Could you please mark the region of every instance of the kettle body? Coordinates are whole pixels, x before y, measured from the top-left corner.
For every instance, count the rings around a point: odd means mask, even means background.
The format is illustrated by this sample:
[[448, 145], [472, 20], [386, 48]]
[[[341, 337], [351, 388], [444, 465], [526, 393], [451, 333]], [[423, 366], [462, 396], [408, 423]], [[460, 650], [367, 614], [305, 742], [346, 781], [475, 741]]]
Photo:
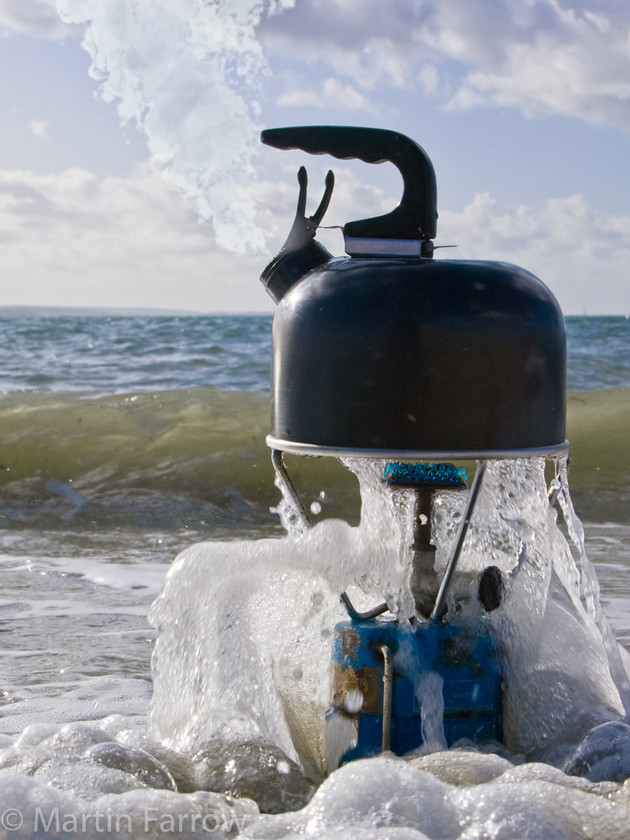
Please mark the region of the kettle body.
[[277, 306], [273, 328], [272, 407], [271, 435], [276, 449], [307, 452], [310, 447], [329, 450], [368, 451], [373, 456], [401, 459], [410, 455], [485, 457], [489, 452], [500, 458], [515, 450], [545, 451], [565, 443], [565, 346], [563, 317], [553, 295], [539, 279], [525, 270], [504, 263], [413, 258], [348, 258], [332, 259], [311, 271], [290, 289]]

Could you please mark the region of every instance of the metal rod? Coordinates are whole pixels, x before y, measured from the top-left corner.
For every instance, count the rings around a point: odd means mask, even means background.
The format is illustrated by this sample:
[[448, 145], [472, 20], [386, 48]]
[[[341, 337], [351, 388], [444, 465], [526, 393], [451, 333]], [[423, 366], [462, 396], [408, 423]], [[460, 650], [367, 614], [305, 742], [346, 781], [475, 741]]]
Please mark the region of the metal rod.
[[554, 506], [556, 503], [561, 492], [563, 492], [563, 487], [562, 478], [559, 471], [554, 477], [548, 490], [548, 499], [550, 506]]
[[392, 710], [393, 676], [393, 656], [390, 648], [386, 645], [382, 645], [377, 648], [384, 660], [383, 684], [382, 725], [382, 751], [387, 753], [391, 748], [391, 732]]
[[443, 611], [449, 587], [458, 562], [481, 485], [486, 468], [486, 461], [477, 461], [477, 467], [470, 491], [463, 519], [460, 525], [455, 547], [442, 579], [434, 607], [430, 617], [431, 622], [438, 621]]
[[385, 601], [374, 608], [365, 612], [360, 612], [355, 608], [346, 592], [345, 591], [341, 593], [340, 597], [346, 608], [351, 619], [356, 621], [369, 620], [382, 614], [388, 610], [388, 606]]
[[278, 478], [281, 484], [280, 488], [282, 493], [290, 499], [305, 528], [312, 528], [312, 523], [305, 507], [303, 504], [283, 461], [283, 452], [278, 449], [273, 449], [271, 455], [272, 462]]

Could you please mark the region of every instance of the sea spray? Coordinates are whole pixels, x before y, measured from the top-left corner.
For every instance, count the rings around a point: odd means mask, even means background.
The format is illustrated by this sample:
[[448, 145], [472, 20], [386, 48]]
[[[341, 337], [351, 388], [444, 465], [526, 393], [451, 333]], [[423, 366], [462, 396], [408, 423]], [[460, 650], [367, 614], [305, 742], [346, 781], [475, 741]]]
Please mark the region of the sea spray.
[[[391, 610], [405, 619], [410, 606], [409, 575], [400, 546], [405, 530], [397, 517], [391, 491], [378, 479], [383, 464], [350, 464], [361, 479], [363, 508], [360, 527], [352, 528], [340, 520], [325, 520], [304, 533], [277, 540], [201, 544], [185, 551], [170, 570], [163, 593], [152, 608], [151, 620], [160, 630], [154, 662], [155, 691], [150, 718], [154, 733], [172, 747], [189, 751], [222, 729], [270, 741], [301, 761], [314, 779], [325, 773], [323, 738], [324, 715], [329, 703], [332, 628], [343, 615], [338, 594], [352, 583], [368, 607], [387, 599]], [[482, 621], [496, 640], [505, 677], [505, 744], [512, 753], [561, 764], [583, 734], [599, 722], [618, 719], [624, 712], [599, 627], [581, 603], [577, 570], [548, 498], [544, 458], [491, 462], [449, 598], [449, 614], [457, 620]], [[434, 500], [438, 570], [444, 568], [455, 537], [466, 494], [446, 490]], [[472, 592], [479, 573], [491, 565], [500, 569], [506, 591], [500, 608], [484, 616]], [[430, 721], [436, 746], [442, 742]], [[418, 685], [418, 694], [426, 694], [427, 686]]]
[[600, 588], [595, 571], [586, 553], [583, 526], [575, 512], [568, 488], [568, 459], [562, 460], [557, 481], [559, 485], [558, 501], [563, 514], [569, 536], [578, 554], [580, 565], [580, 593], [589, 617], [599, 629], [606, 651], [612, 677], [619, 691], [621, 701], [626, 715], [630, 714], [630, 679], [622, 658], [622, 650], [616, 639], [602, 608], [600, 600]]
[[152, 0], [151, 4], [137, 0], [58, 0], [57, 8], [65, 23], [87, 24], [83, 45], [91, 57], [90, 75], [98, 81], [103, 99], [116, 103], [122, 122], [133, 122], [146, 133], [149, 150], [159, 164], [165, 177], [193, 199], [202, 218], [212, 221], [220, 244], [238, 253], [263, 247], [264, 237], [255, 220], [256, 209], [252, 187], [253, 159], [257, 143], [256, 119], [267, 63], [255, 29], [263, 17], [293, 5], [293, 0], [225, 0]]
[[[379, 595], [378, 589], [370, 590], [371, 578], [366, 574], [364, 560], [388, 555], [341, 520], [326, 520], [299, 537], [270, 540], [200, 544], [182, 553], [170, 571], [162, 594], [151, 609], [150, 621], [160, 629], [154, 661], [154, 697], [150, 717], [154, 733], [175, 748], [190, 751], [223, 728], [278, 744], [291, 757], [298, 755], [310, 774], [321, 779], [324, 772], [323, 716], [329, 701], [329, 671], [333, 628], [345, 615], [338, 595], [349, 581], [358, 581], [373, 599]], [[387, 565], [377, 582], [388, 579]]]
[[[623, 707], [602, 635], [592, 615], [585, 610], [580, 595], [580, 578], [567, 541], [558, 524], [556, 509], [550, 504], [543, 458], [490, 462], [461, 563], [461, 571], [478, 569], [491, 564], [501, 569], [506, 589], [501, 607], [486, 618], [502, 652], [504, 675], [504, 740], [513, 753], [523, 753], [531, 758], [558, 763], [579, 734], [599, 722], [622, 715]], [[437, 537], [448, 548], [454, 527], [448, 515], [438, 520]]]

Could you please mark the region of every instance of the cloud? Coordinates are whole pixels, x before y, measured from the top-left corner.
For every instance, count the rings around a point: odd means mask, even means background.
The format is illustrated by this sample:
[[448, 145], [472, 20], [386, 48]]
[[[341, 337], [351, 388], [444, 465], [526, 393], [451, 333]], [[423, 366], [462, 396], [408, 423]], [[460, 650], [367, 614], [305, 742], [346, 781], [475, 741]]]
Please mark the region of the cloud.
[[308, 66], [320, 64], [333, 69], [335, 74], [352, 81], [355, 86], [368, 91], [380, 83], [404, 87], [409, 81], [409, 69], [417, 58], [417, 41], [415, 33], [422, 31], [426, 18], [423, 3], [416, 0], [388, 0], [387, 5], [380, 0], [299, 0], [294, 7], [261, 22], [259, 30], [263, 43], [271, 54], [282, 54]]
[[327, 110], [351, 111], [364, 110], [374, 111], [370, 102], [352, 85], [343, 83], [337, 78], [329, 77], [324, 80], [318, 90], [294, 88], [288, 90], [276, 100], [276, 105], [284, 107], [298, 106], [303, 107], [325, 108]]
[[0, 0], [0, 29], [5, 29], [14, 32], [40, 38], [57, 39], [80, 34], [81, 28], [63, 23], [59, 16], [56, 6], [56, 0]]
[[49, 125], [47, 121], [43, 120], [31, 120], [29, 123], [29, 128], [34, 137], [41, 139], [44, 139], [48, 137], [48, 129]]
[[[0, 257], [7, 279], [0, 303], [81, 306], [147, 306], [208, 311], [260, 311], [272, 308], [258, 280], [264, 265], [281, 246], [291, 227], [298, 187], [287, 168], [284, 175], [271, 171], [257, 181], [258, 221], [272, 243], [268, 254], [237, 257], [218, 248], [207, 227], [200, 226], [191, 203], [161, 178], [158, 164], [152, 162], [138, 166], [129, 176], [99, 178], [83, 170], [73, 169], [53, 175], [0, 171]], [[462, 209], [441, 209], [437, 244], [456, 244], [458, 249], [437, 251], [437, 259], [471, 259], [508, 261], [534, 272], [553, 290], [566, 314], [626, 314], [620, 289], [627, 288], [630, 259], [630, 215], [597, 214], [582, 195], [551, 199], [538, 206], [504, 206], [484, 192]], [[323, 224], [336, 225], [392, 210], [399, 197], [394, 187], [387, 189], [364, 183], [351, 167], [335, 167], [338, 186]], [[313, 167], [307, 213], [317, 205], [323, 188], [323, 174]], [[334, 255], [344, 253], [340, 231], [321, 231], [318, 237]]]
[[0, 171], [0, 257], [6, 277], [13, 279], [3, 287], [1, 304], [22, 304], [96, 306], [151, 306], [180, 309], [247, 311], [260, 310], [269, 305], [261, 285], [257, 281], [266, 256], [236, 258], [217, 247], [207, 227], [200, 226], [193, 206], [163, 179], [156, 162], [141, 165], [127, 177], [99, 178], [84, 170], [74, 169], [47, 176], [25, 171]]
[[552, 289], [566, 314], [630, 314], [627, 297], [619, 294], [628, 284], [628, 267], [630, 263], [630, 215], [597, 214], [584, 196], [578, 194], [563, 198], [548, 199], [541, 207], [517, 206], [500, 206], [488, 193], [481, 193], [461, 211], [442, 210], [440, 217], [438, 244], [458, 244], [455, 251], [437, 251], [439, 258], [500, 260], [520, 265], [536, 274]]
[[301, 0], [295, 7], [264, 22], [261, 31], [269, 50], [303, 64], [329, 66], [341, 80], [349, 79], [362, 92], [390, 86], [406, 89], [412, 97], [420, 86], [454, 110], [479, 107], [515, 107], [529, 117], [556, 114], [572, 115], [590, 123], [620, 126], [630, 130], [630, 6], [617, 0], [578, 0], [570, 5], [560, 0], [408, 0], [343, 0]]
[[365, 97], [351, 85], [344, 84], [337, 79], [328, 77], [323, 84], [323, 99], [326, 106], [343, 110], [364, 110], [370, 107]]
[[548, 2], [549, 15], [542, 25], [534, 16], [516, 27], [491, 66], [468, 72], [450, 103], [451, 107], [467, 108], [478, 104], [516, 107], [529, 115], [562, 114], [576, 116], [594, 124], [612, 124], [630, 128], [630, 57], [628, 47], [630, 8], [604, 3], [598, 4], [602, 12], [597, 15], [587, 10], [564, 9], [558, 2]]

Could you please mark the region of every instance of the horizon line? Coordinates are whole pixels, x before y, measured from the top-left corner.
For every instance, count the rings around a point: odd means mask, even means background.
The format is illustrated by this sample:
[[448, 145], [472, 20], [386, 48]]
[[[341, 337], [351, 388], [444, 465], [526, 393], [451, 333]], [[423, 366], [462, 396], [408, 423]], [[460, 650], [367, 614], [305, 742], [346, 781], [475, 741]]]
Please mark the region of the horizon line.
[[122, 316], [126, 315], [135, 316], [147, 316], [189, 317], [209, 315], [224, 316], [233, 316], [240, 315], [247, 316], [258, 315], [263, 316], [272, 315], [273, 311], [267, 312], [259, 310], [246, 311], [173, 309], [156, 307], [122, 307], [100, 306], [51, 306], [29, 305], [0, 305], [0, 316], [12, 316], [17, 317], [21, 315], [50, 316], [76, 315], [95, 316]]
[[[154, 317], [244, 316], [263, 316], [268, 317], [274, 315], [274, 310], [267, 311], [259, 310], [197, 310], [148, 307], [76, 306], [32, 305], [0, 305], [0, 317], [39, 316], [61, 317], [68, 315], [91, 317], [121, 316]], [[563, 313], [565, 318], [605, 318], [610, 317], [630, 319], [630, 314], [616, 313], [604, 313], [594, 314], [584, 312], [580, 313]]]

